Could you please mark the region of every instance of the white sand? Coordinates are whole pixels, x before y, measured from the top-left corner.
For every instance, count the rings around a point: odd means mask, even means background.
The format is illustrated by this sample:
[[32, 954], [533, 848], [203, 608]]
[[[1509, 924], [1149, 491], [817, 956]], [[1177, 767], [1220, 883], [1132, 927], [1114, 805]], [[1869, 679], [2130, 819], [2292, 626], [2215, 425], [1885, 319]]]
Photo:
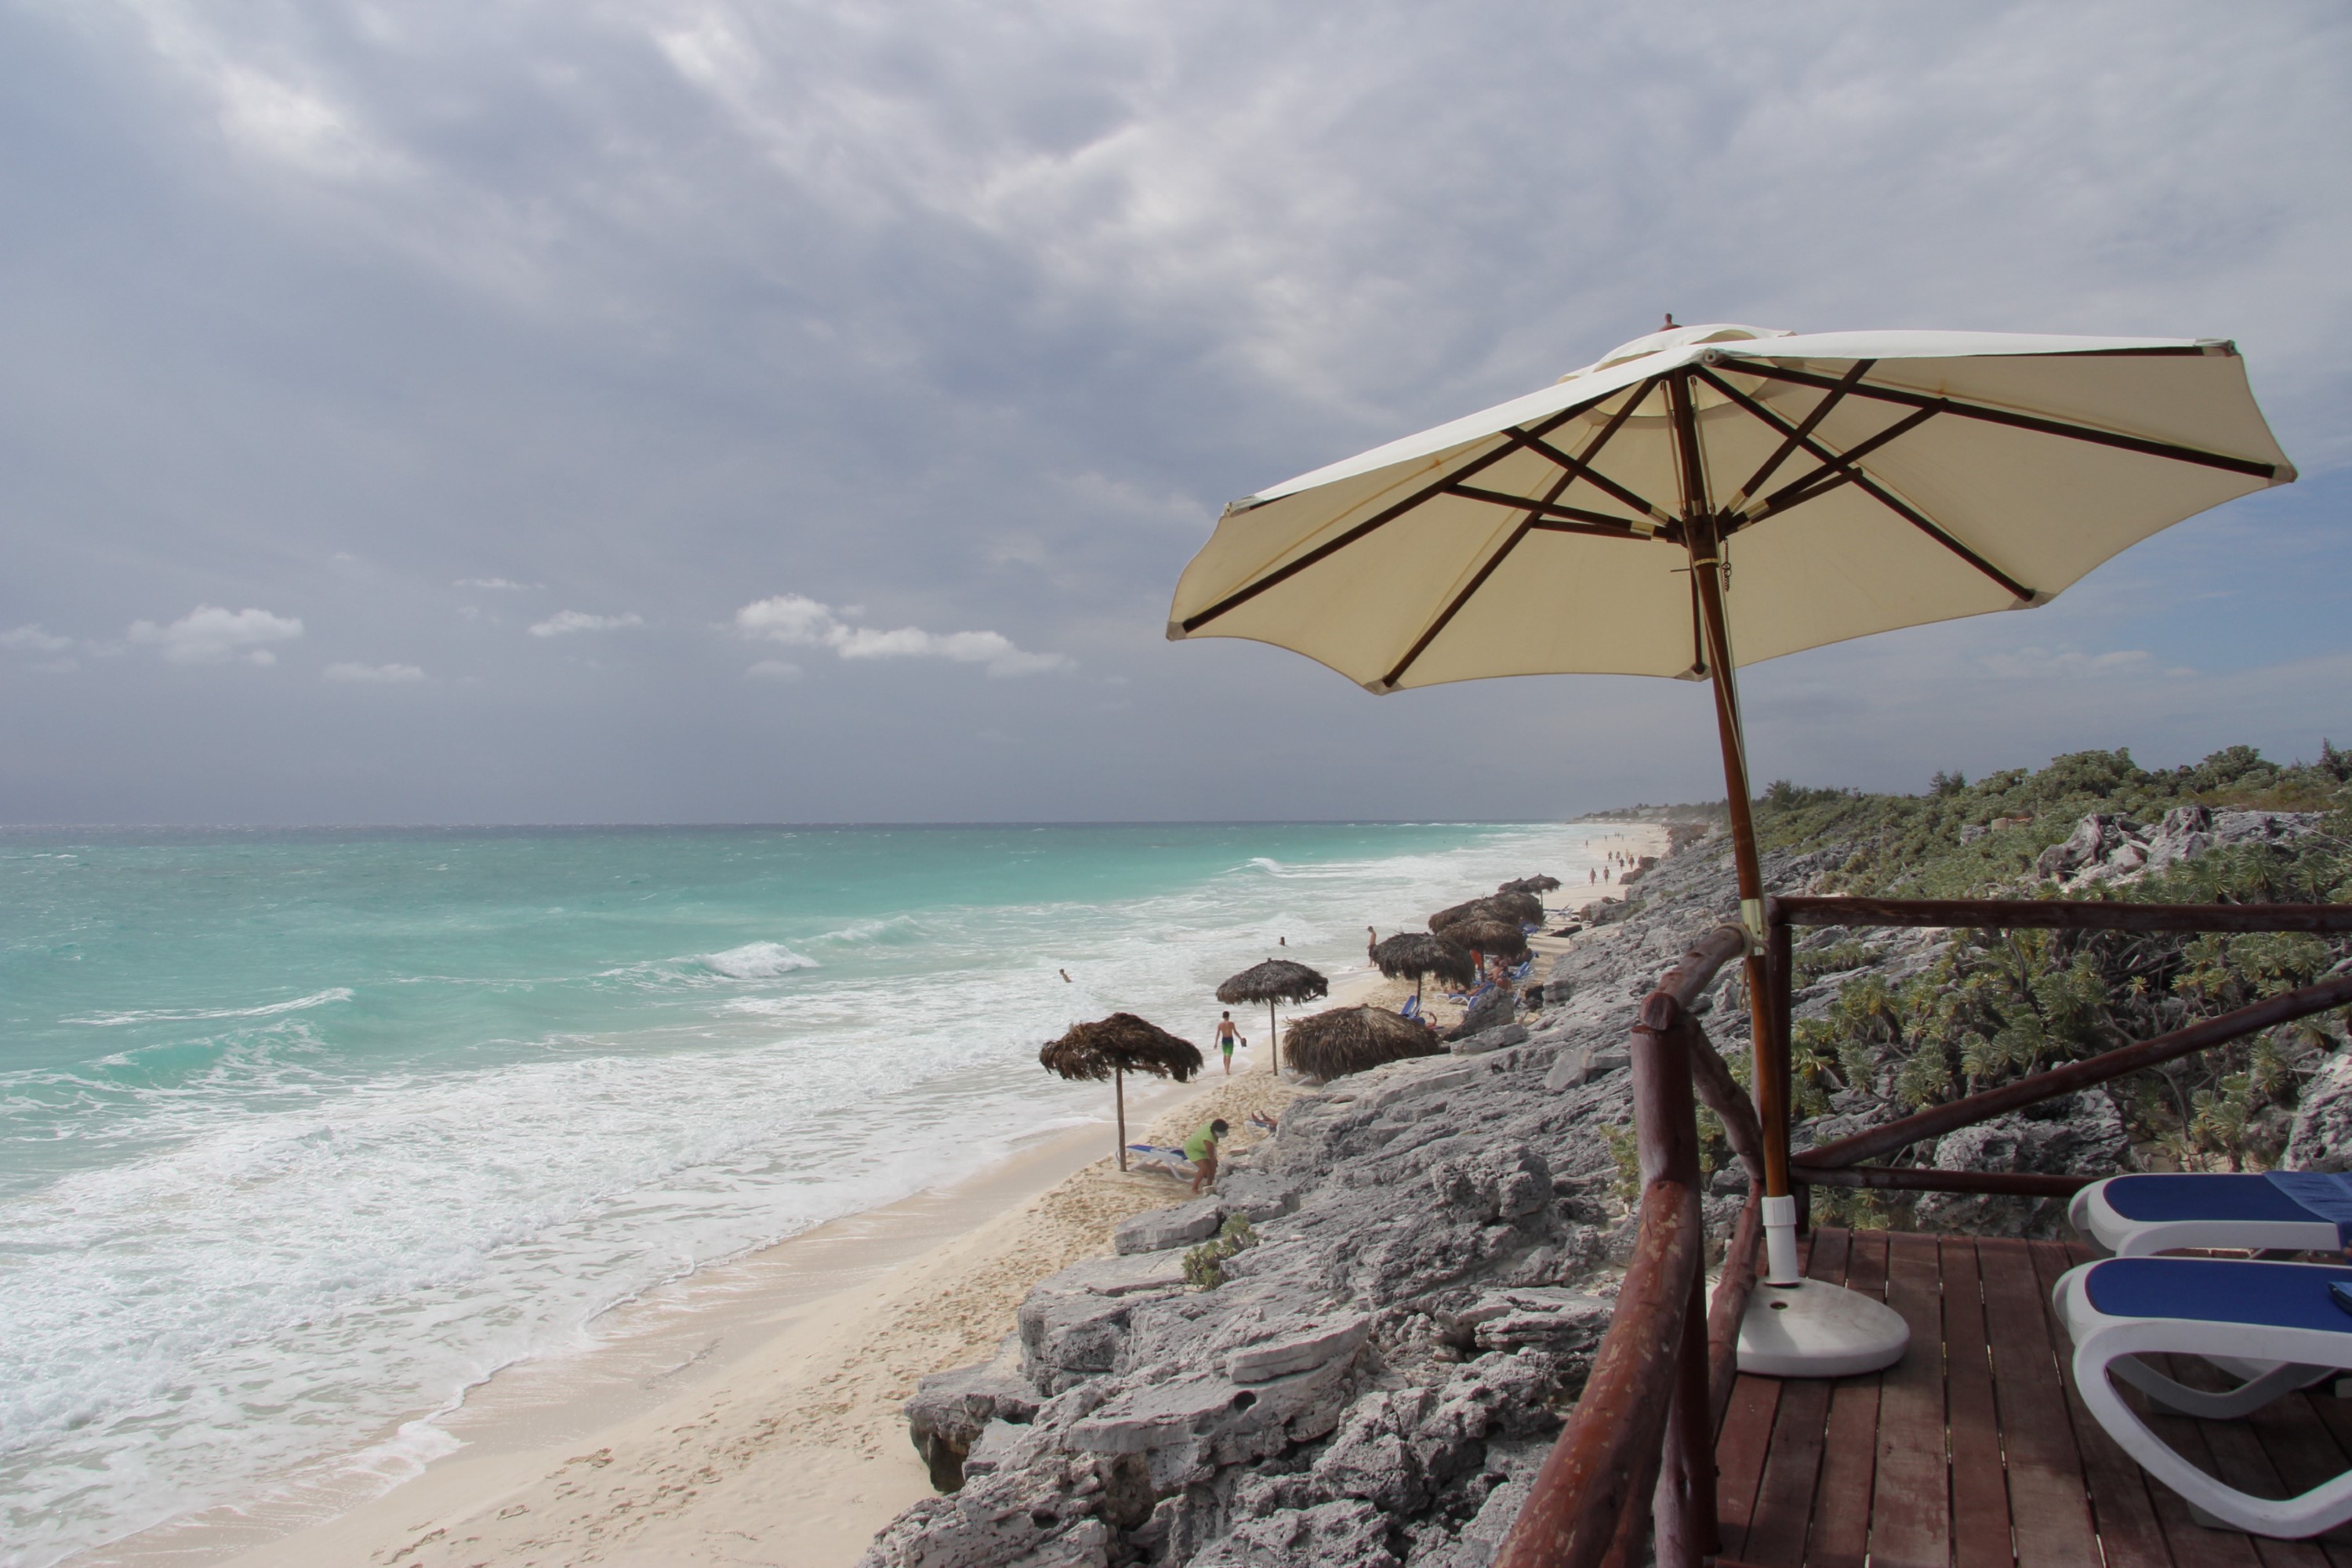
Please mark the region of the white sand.
[[[213, 1511], [80, 1558], [83, 1563], [236, 1563], [239, 1568], [448, 1567], [590, 1563], [849, 1568], [883, 1522], [930, 1490], [899, 1408], [921, 1375], [982, 1359], [1011, 1327], [1014, 1309], [1034, 1281], [1078, 1259], [1108, 1252], [1110, 1230], [1129, 1215], [1187, 1199], [1187, 1186], [1162, 1175], [1118, 1173], [1107, 1156], [1108, 1128], [1060, 1136], [982, 1177], [822, 1228], [693, 1279], [620, 1314], [608, 1348], [504, 1373], [439, 1424], [467, 1446], [373, 1501], [319, 1487], [264, 1509]], [[1149, 1116], [1150, 1142], [1174, 1143], [1213, 1115], [1233, 1124], [1236, 1150], [1255, 1140], [1247, 1114], [1281, 1109], [1298, 1090], [1263, 1068], [1265, 1042], [1254, 1035], [1245, 1069], [1224, 1078], [1214, 1058], [1200, 1085], [1130, 1091], [1131, 1133]], [[1331, 1003], [1400, 1002], [1411, 986], [1360, 971], [1336, 986]], [[1634, 854], [1663, 852], [1663, 830], [1628, 823], [1622, 844]], [[1612, 889], [1564, 888], [1548, 902], [1575, 908]]]

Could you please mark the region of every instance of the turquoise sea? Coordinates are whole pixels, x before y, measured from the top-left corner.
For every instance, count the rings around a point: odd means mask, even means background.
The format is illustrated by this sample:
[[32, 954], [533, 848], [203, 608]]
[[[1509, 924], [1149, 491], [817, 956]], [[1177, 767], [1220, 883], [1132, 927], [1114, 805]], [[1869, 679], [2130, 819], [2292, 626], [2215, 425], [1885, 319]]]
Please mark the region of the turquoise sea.
[[1041, 1131], [1105, 1119], [1106, 1095], [1045, 1076], [1036, 1048], [1076, 1020], [1129, 1008], [1205, 1044], [1220, 978], [1278, 951], [1341, 976], [1363, 965], [1363, 926], [1417, 926], [1430, 910], [1541, 870], [1582, 883], [1607, 828], [1555, 825], [1280, 825], [410, 830], [0, 830], [0, 1563], [37, 1564], [329, 1468], [396, 1478], [453, 1443], [433, 1422], [501, 1365], [585, 1349], [607, 1309], [701, 1267], [980, 1169]]

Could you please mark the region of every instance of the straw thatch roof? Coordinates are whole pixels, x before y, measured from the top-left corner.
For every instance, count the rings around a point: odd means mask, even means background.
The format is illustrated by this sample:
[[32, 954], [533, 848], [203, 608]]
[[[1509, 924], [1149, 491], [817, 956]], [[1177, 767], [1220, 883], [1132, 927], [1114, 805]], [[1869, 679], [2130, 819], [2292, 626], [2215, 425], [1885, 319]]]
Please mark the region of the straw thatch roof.
[[1328, 978], [1307, 966], [1285, 959], [1269, 959], [1230, 977], [1215, 990], [1216, 1000], [1226, 1004], [1260, 1003], [1298, 1004], [1325, 997], [1328, 991]]
[[1446, 929], [1444, 939], [1459, 946], [1480, 953], [1516, 959], [1529, 951], [1525, 935], [1516, 922], [1474, 919], [1456, 922]]
[[1486, 920], [1516, 924], [1539, 923], [1543, 917], [1542, 902], [1532, 895], [1520, 891], [1486, 896], [1443, 910], [1430, 917], [1430, 930], [1453, 941], [1450, 928], [1466, 921]]
[[1377, 1006], [1354, 1006], [1331, 1009], [1294, 1021], [1285, 1032], [1284, 1044], [1292, 1066], [1307, 1076], [1327, 1080], [1402, 1058], [1439, 1054], [1445, 1049], [1433, 1029]]
[[1498, 888], [1498, 893], [1507, 894], [1516, 892], [1539, 896], [1544, 893], [1559, 889], [1562, 885], [1559, 879], [1547, 875], [1539, 875], [1535, 877], [1507, 881]]
[[1381, 941], [1370, 951], [1372, 961], [1384, 975], [1391, 979], [1427, 976], [1465, 986], [1475, 982], [1475, 970], [1466, 950], [1441, 937], [1428, 932], [1403, 932]]
[[1121, 1011], [1101, 1020], [1075, 1026], [1066, 1035], [1043, 1047], [1039, 1058], [1042, 1066], [1069, 1080], [1098, 1080], [1110, 1078], [1114, 1071], [1153, 1073], [1181, 1082], [1189, 1080], [1202, 1070], [1202, 1056], [1193, 1045], [1134, 1015]]

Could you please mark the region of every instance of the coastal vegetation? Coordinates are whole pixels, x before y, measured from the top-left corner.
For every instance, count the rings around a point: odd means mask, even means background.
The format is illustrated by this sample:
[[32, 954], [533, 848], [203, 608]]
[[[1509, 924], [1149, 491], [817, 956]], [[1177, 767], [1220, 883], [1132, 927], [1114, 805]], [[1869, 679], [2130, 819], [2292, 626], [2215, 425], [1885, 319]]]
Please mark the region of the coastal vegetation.
[[[2145, 770], [2125, 751], [2072, 752], [2036, 771], [2007, 770], [1974, 782], [1938, 773], [1926, 793], [1905, 796], [1773, 783], [1757, 805], [1758, 835], [1766, 849], [1832, 858], [1812, 890], [1897, 897], [2058, 897], [2158, 902], [2342, 902], [2352, 897], [2352, 755], [2324, 742], [2315, 763], [2273, 763], [2250, 746], [2231, 746], [2187, 767]], [[1964, 1096], [2063, 1061], [2085, 1058], [2302, 986], [2352, 962], [2352, 942], [2290, 933], [2244, 935], [1958, 930], [1909, 949], [1896, 933], [1830, 931], [1809, 933], [1796, 951], [1794, 983], [1803, 997], [1791, 1043], [1799, 1114], [1819, 1117], [1866, 1096], [1898, 1113]], [[2112, 1094], [2142, 1168], [2265, 1169], [2282, 1154], [2304, 1085], [2343, 1037], [2342, 1020], [2320, 1016], [2284, 1026], [2120, 1080]]]

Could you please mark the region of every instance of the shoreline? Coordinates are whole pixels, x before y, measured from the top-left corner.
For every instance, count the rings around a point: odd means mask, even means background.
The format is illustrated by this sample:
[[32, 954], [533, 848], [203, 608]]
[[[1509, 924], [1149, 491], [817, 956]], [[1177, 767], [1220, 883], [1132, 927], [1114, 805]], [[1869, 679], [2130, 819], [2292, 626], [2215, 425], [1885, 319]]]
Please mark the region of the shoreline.
[[[606, 1314], [592, 1347], [502, 1368], [429, 1424], [441, 1441], [460, 1444], [390, 1484], [341, 1460], [343, 1485], [281, 1486], [260, 1502], [205, 1510], [69, 1558], [74, 1564], [234, 1563], [251, 1568], [323, 1563], [769, 1563], [848, 1568], [882, 1524], [932, 1490], [898, 1408], [920, 1376], [986, 1358], [1012, 1325], [1013, 1309], [1036, 1279], [1108, 1247], [1110, 1229], [1126, 1215], [1186, 1200], [1187, 1188], [1164, 1175], [1119, 1174], [1100, 1147], [1110, 1127], [1103, 1122], [1037, 1135], [975, 1173], [698, 1270]], [[1212, 1108], [1242, 1128], [1246, 1109], [1275, 1108], [1297, 1090], [1265, 1068], [1265, 1042], [1255, 1037], [1234, 1077], [1223, 1076], [1213, 1048], [1195, 1084], [1129, 1086], [1129, 1135], [1175, 1142]], [[1408, 985], [1360, 967], [1337, 973], [1327, 1006], [1402, 998]], [[1576, 909], [1615, 891], [1614, 884], [1561, 888], [1555, 909]], [[1663, 829], [1627, 823], [1637, 853], [1663, 851]]]

